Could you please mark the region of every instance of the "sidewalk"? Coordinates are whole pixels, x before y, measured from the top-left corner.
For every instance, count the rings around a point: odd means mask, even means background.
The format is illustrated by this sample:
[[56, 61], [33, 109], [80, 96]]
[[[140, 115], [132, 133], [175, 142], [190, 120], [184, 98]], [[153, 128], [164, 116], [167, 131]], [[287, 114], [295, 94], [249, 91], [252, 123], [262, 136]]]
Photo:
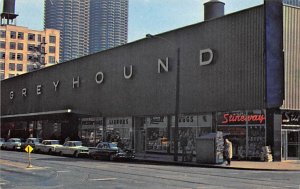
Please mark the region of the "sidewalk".
[[230, 166], [227, 166], [223, 164], [202, 164], [196, 163], [195, 156], [192, 162], [182, 162], [181, 160], [181, 156], [178, 156], [178, 160], [177, 162], [173, 160], [173, 155], [151, 154], [137, 153], [135, 158], [137, 161], [144, 162], [156, 163], [172, 165], [187, 166], [206, 167], [215, 168], [234, 169], [255, 170], [260, 170], [281, 171], [300, 171], [300, 161], [298, 160], [293, 161], [277, 162], [270, 162], [250, 161], [232, 161]]

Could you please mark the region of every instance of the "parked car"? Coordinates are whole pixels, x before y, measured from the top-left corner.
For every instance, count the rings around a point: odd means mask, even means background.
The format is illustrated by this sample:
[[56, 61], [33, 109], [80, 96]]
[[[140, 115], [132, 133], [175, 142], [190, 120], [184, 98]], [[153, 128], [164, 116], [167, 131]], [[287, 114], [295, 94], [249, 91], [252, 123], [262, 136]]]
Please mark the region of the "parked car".
[[30, 145], [34, 150], [35, 146], [35, 145], [40, 143], [41, 141], [41, 139], [39, 138], [27, 138], [25, 142], [21, 144], [21, 150], [25, 150], [26, 146]]
[[0, 149], [2, 149], [2, 145], [3, 145], [5, 141], [4, 138], [0, 138]]
[[42, 142], [35, 145], [35, 152], [39, 153], [39, 152], [51, 154], [55, 153], [55, 149], [58, 147], [62, 147], [63, 146], [59, 144], [59, 140], [43, 140]]
[[20, 150], [21, 148], [21, 139], [19, 138], [12, 138], [8, 139], [5, 143], [4, 141], [3, 146], [2, 148], [6, 150]]
[[90, 152], [89, 154], [91, 158], [96, 159], [105, 159], [113, 161], [114, 160], [132, 160], [135, 158], [135, 154], [134, 151], [130, 150], [124, 150], [118, 147], [117, 144], [113, 143], [105, 142], [101, 142], [94, 148], [90, 148]]
[[68, 141], [64, 143], [63, 146], [59, 146], [55, 148], [55, 152], [59, 154], [60, 155], [71, 155], [75, 157], [84, 156], [88, 156], [89, 154], [89, 148], [84, 146], [82, 146], [82, 142], [80, 141]]

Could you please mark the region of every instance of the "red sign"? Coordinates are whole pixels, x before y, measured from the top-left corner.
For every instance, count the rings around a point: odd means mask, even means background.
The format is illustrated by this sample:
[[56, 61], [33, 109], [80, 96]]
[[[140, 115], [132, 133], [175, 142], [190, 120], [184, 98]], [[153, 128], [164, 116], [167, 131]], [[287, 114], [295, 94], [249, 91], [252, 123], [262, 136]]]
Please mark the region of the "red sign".
[[231, 114], [227, 113], [223, 115], [222, 125], [223, 124], [229, 124], [246, 123], [247, 120], [248, 122], [249, 123], [258, 123], [262, 124], [265, 123], [265, 115], [261, 114], [247, 115]]

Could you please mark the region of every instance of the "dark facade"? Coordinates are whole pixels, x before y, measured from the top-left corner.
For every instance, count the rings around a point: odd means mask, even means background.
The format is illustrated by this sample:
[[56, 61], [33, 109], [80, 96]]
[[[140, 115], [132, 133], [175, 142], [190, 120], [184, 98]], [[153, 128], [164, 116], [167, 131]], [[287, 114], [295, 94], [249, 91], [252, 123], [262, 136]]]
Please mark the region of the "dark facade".
[[[195, 146], [195, 138], [209, 132], [221, 131], [228, 132], [234, 142], [234, 149], [236, 158], [259, 157], [261, 146], [271, 145], [275, 160], [281, 160], [281, 133], [282, 116], [280, 108], [283, 102], [283, 75], [276, 75], [284, 66], [282, 50], [284, 44], [279, 40], [270, 40], [282, 36], [282, 4], [273, 3], [260, 6], [201, 23], [189, 26], [155, 36], [150, 39], [143, 39], [132, 43], [67, 62], [51, 67], [3, 81], [1, 87], [1, 114], [4, 127], [10, 127], [15, 120], [26, 121], [37, 121], [36, 130], [60, 126], [55, 131], [61, 132], [60, 138], [64, 139], [69, 133], [78, 134], [89, 144], [104, 140], [110, 140], [114, 134], [121, 134], [126, 144], [140, 152], [176, 153], [176, 139], [179, 147], [181, 135], [188, 135], [191, 149]], [[1, 135], [7, 135], [8, 130], [3, 129]], [[176, 129], [176, 116], [180, 116], [178, 121]], [[275, 59], [277, 64], [270, 64]]]

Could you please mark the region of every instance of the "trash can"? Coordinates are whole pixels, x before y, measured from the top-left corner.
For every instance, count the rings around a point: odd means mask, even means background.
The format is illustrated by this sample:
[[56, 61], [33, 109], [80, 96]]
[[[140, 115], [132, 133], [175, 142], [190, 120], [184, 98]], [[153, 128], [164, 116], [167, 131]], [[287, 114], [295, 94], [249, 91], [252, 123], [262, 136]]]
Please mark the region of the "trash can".
[[198, 138], [196, 138], [196, 161], [199, 163], [215, 164], [219, 164], [223, 163], [223, 155], [224, 143], [223, 136], [222, 132], [217, 132], [215, 133], [209, 133]]

